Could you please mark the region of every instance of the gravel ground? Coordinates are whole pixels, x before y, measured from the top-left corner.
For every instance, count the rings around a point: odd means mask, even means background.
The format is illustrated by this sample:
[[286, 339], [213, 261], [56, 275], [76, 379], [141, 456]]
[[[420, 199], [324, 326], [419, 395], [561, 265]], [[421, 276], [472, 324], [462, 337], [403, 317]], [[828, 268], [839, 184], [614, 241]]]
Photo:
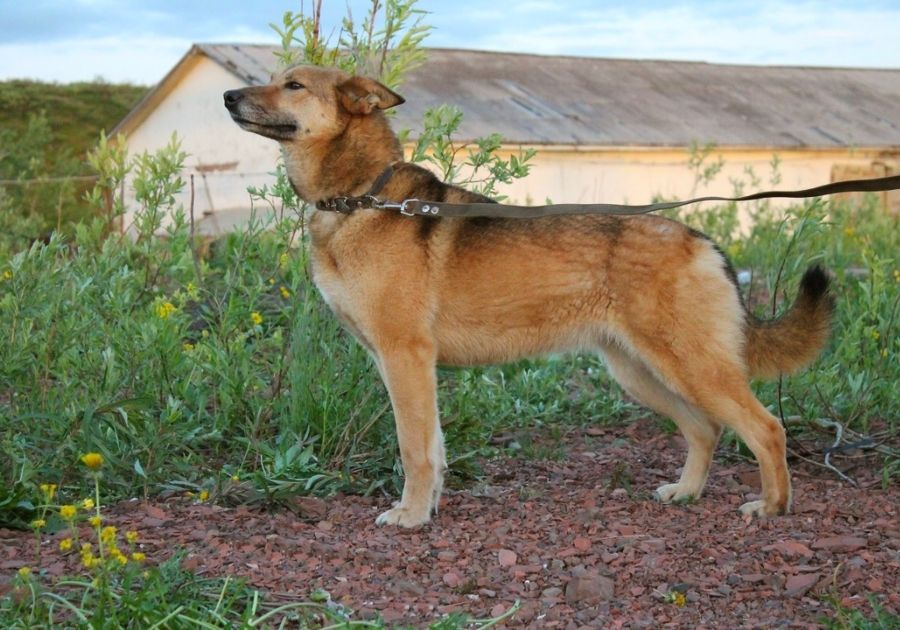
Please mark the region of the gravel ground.
[[[719, 453], [703, 500], [690, 505], [664, 506], [652, 501], [652, 488], [675, 479], [685, 453], [682, 438], [659, 431], [659, 422], [645, 418], [626, 427], [577, 429], [546, 446], [564, 456], [551, 460], [504, 458], [485, 462], [483, 481], [465, 490], [446, 492], [438, 515], [429, 526], [412, 531], [374, 527], [375, 515], [390, 505], [387, 499], [340, 495], [326, 500], [298, 499], [297, 514], [191, 503], [181, 498], [154, 503], [124, 502], [107, 510], [110, 523], [140, 530], [143, 549], [151, 559], [163, 559], [177, 547], [187, 550], [185, 567], [206, 575], [240, 575], [278, 599], [305, 599], [314, 589], [324, 589], [358, 619], [374, 617], [419, 626], [449, 612], [462, 611], [478, 617], [496, 616], [519, 600], [522, 606], [507, 626], [541, 628], [701, 628], [816, 627], [835, 610], [825, 597], [835, 597], [846, 607], [868, 609], [868, 594], [894, 615], [900, 611], [900, 488], [881, 489], [878, 464], [872, 462], [853, 471], [861, 488], [838, 482], [826, 470], [802, 464], [793, 466], [795, 499], [791, 516], [757, 519], [741, 516], [736, 509], [758, 491], [756, 464]], [[32, 534], [0, 529], [0, 580], [8, 579], [18, 567], [33, 563]], [[43, 565], [51, 576], [77, 570], [76, 558], [59, 556], [55, 539], [47, 542]]]

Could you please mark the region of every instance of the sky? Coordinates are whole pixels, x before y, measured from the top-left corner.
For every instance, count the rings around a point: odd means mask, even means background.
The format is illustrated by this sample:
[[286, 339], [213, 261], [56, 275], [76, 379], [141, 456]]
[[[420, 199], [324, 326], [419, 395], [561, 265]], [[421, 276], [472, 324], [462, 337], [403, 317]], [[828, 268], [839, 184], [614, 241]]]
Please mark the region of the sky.
[[[511, 2], [476, 0], [419, 0], [417, 7], [429, 12], [424, 21], [433, 27], [426, 46], [533, 53], [623, 58], [683, 60], [744, 64], [900, 68], [900, 0], [699, 1], [621, 0], [520, 0]], [[21, 78], [66, 82], [97, 79], [151, 85], [162, 79], [194, 42], [219, 43], [279, 43], [269, 24], [280, 21], [284, 11], [310, 9], [313, 0], [144, 0], [0, 0], [0, 79]], [[325, 28], [337, 28], [348, 8], [357, 20], [364, 16], [372, 0], [323, 0]]]

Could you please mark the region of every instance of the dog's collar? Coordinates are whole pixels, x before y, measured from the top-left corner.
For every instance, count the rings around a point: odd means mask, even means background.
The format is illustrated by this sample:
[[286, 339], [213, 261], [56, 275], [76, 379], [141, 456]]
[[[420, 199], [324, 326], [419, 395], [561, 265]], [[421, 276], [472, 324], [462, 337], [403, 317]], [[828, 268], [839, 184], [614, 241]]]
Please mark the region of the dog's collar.
[[317, 209], [321, 210], [338, 212], [344, 214], [350, 214], [355, 210], [367, 207], [374, 207], [378, 202], [377, 196], [389, 182], [394, 173], [394, 164], [389, 164], [381, 174], [376, 179], [369, 191], [360, 197], [335, 197], [330, 199], [318, 201], [315, 205]]

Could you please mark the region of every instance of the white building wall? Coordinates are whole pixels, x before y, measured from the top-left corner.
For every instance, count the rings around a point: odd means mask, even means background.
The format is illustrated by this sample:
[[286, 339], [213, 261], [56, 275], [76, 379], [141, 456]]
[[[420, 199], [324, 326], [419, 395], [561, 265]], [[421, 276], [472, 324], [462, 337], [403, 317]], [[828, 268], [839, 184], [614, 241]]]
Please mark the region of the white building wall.
[[[549, 200], [556, 203], [586, 203], [597, 202], [643, 204], [652, 202], [654, 198], [679, 199], [705, 195], [728, 196], [751, 193], [759, 190], [808, 188], [830, 182], [834, 165], [852, 165], [865, 169], [879, 158], [875, 152], [836, 150], [768, 150], [716, 149], [705, 162], [710, 165], [721, 156], [725, 163], [722, 169], [708, 184], [695, 182], [695, 176], [688, 166], [688, 151], [684, 149], [601, 148], [539, 147], [529, 177], [501, 187], [510, 202], [542, 204]], [[770, 162], [777, 153], [780, 160], [775, 173]], [[759, 183], [755, 188], [747, 168], [752, 170]], [[735, 182], [743, 182], [743, 192], [735, 188]], [[777, 184], [773, 180], [774, 173], [780, 177]]]
[[[223, 104], [223, 91], [243, 87], [240, 80], [217, 64], [204, 57], [199, 57], [196, 65], [138, 127], [128, 135], [127, 144], [130, 154], [155, 151], [165, 146], [176, 132], [186, 156], [184, 178], [188, 184], [178, 200], [188, 212], [190, 204], [190, 175], [194, 174], [194, 215], [201, 232], [218, 233], [228, 229], [248, 215], [250, 200], [247, 187], [274, 183], [273, 173], [280, 151], [275, 142], [240, 129], [231, 119]], [[124, 226], [127, 230], [133, 219], [133, 212], [129, 212], [124, 219]], [[133, 194], [126, 190], [129, 207], [133, 207]]]

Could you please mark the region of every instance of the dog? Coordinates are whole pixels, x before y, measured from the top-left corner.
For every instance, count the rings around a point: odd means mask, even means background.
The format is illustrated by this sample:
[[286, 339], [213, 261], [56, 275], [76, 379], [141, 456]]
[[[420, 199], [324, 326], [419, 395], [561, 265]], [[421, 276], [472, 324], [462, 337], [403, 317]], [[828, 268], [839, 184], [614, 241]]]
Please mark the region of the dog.
[[[656, 497], [664, 503], [700, 497], [714, 452], [723, 427], [731, 427], [755, 454], [761, 472], [761, 497], [739, 507], [745, 515], [777, 515], [790, 510], [791, 490], [783, 426], [753, 395], [747, 380], [793, 372], [813, 361], [828, 339], [834, 304], [826, 271], [815, 265], [804, 273], [795, 302], [785, 314], [772, 321], [758, 321], [743, 305], [733, 269], [723, 254], [704, 234], [661, 216], [568, 216], [531, 219], [412, 217], [394, 211], [364, 207], [351, 212], [313, 211], [309, 224], [313, 280], [337, 318], [370, 353], [387, 388], [393, 409], [404, 475], [401, 501], [377, 517], [376, 523], [414, 527], [428, 522], [442, 492], [445, 453], [436, 399], [436, 365], [469, 366], [504, 362], [551, 353], [587, 351], [602, 353], [611, 373], [631, 397], [676, 422], [689, 447], [680, 480], [657, 488]], [[274, 75], [270, 84], [226, 91], [223, 99], [232, 119], [243, 129], [280, 142], [290, 182], [301, 199], [312, 204], [376, 193], [383, 200], [417, 199], [449, 203], [490, 202], [488, 198], [444, 182], [424, 168], [403, 161], [403, 150], [383, 111], [403, 103], [404, 98], [375, 80], [334, 69], [300, 65]]]

